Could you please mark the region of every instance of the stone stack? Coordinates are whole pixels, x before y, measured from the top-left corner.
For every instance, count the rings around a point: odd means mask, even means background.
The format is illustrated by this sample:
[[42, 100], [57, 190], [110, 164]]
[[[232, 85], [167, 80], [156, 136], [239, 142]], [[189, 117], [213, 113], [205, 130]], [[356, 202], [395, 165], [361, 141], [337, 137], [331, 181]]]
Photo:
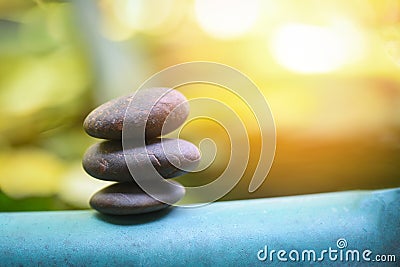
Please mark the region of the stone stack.
[[[135, 155], [143, 151], [143, 147], [130, 147], [124, 150], [122, 146], [122, 131], [124, 123], [141, 125], [145, 125], [145, 149], [154, 168], [163, 178], [174, 178], [182, 175], [196, 167], [200, 158], [200, 154], [196, 146], [187, 141], [179, 139], [160, 139], [161, 133], [165, 134], [176, 129], [184, 123], [189, 113], [189, 106], [186, 99], [182, 94], [175, 90], [164, 88], [153, 88], [142, 91], [140, 95], [133, 94], [112, 100], [100, 106], [91, 112], [84, 121], [84, 129], [90, 136], [107, 140], [93, 145], [86, 152], [83, 158], [83, 167], [88, 174], [98, 179], [117, 182], [95, 193], [90, 200], [91, 207], [104, 214], [117, 215], [125, 215], [147, 213], [165, 208], [170, 205], [153, 198], [144, 192], [132, 176], [125, 160], [125, 154]], [[168, 192], [162, 193], [169, 203], [176, 203], [186, 194], [183, 186], [175, 186]], [[132, 112], [128, 107], [134, 97], [135, 107]], [[135, 173], [135, 178], [146, 179], [141, 173]], [[143, 164], [139, 161], [134, 163], [138, 165]], [[175, 159], [173, 163], [169, 162], [171, 158]], [[143, 166], [134, 166], [139, 169]], [[126, 114], [127, 109], [130, 113]]]

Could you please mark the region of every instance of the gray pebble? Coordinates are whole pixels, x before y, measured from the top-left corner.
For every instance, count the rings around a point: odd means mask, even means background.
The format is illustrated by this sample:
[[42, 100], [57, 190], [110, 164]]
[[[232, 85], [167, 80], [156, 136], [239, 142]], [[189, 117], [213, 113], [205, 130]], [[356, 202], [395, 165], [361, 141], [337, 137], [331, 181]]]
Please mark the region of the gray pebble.
[[[147, 213], [163, 209], [169, 207], [169, 205], [161, 202], [148, 195], [135, 183], [115, 183], [99, 191], [92, 196], [90, 200], [90, 206], [101, 213], [112, 215], [129, 215]], [[164, 192], [163, 194], [170, 203], [176, 203], [185, 195], [185, 190], [183, 186], [175, 188], [168, 192]], [[177, 182], [172, 182], [179, 185]]]
[[89, 135], [97, 138], [108, 139], [121, 139], [124, 120], [126, 111], [133, 98], [135, 99], [135, 109], [130, 108], [126, 118], [136, 127], [145, 129], [146, 139], [150, 139], [161, 135], [162, 128], [169, 114], [167, 127], [164, 127], [163, 134], [171, 132], [184, 123], [189, 113], [189, 106], [186, 98], [178, 91], [165, 88], [153, 88], [151, 89], [143, 90], [137, 95], [133, 94], [112, 100], [100, 106], [91, 112], [86, 118], [84, 122], [84, 129]]
[[[147, 143], [146, 148], [151, 160], [152, 164], [161, 176], [165, 178], [173, 178], [184, 174], [188, 171], [196, 168], [200, 159], [200, 153], [196, 146], [189, 142], [181, 139], [155, 139]], [[126, 163], [121, 143], [121, 141], [114, 141], [106, 141], [92, 145], [86, 152], [83, 158], [83, 167], [88, 174], [96, 178], [103, 180], [125, 182], [134, 182]], [[138, 155], [144, 149], [135, 148], [125, 150], [125, 155]], [[143, 161], [134, 161], [139, 165]], [[174, 165], [168, 160], [169, 158]]]

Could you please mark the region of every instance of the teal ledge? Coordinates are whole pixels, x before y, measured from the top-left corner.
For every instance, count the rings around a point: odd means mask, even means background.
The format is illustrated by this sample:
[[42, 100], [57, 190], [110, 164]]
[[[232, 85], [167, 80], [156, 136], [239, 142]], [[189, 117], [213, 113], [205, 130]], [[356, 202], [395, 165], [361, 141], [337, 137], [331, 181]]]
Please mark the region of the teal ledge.
[[110, 217], [101, 215], [94, 211], [80, 211], [0, 213], [0, 266], [212, 266], [246, 266], [305, 265], [336, 266], [340, 265], [363, 266], [400, 266], [400, 188], [375, 191], [354, 191], [263, 199], [219, 202], [197, 208], [172, 208], [161, 212], [144, 215], [123, 217]]

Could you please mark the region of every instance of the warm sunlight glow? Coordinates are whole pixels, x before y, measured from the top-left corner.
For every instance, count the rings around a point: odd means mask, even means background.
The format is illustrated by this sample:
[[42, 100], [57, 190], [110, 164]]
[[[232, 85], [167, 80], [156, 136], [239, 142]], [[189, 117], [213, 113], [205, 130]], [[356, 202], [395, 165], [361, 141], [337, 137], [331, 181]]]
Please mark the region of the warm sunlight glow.
[[171, 18], [171, 14], [177, 6], [174, 0], [165, 0], [161, 1], [155, 0], [100, 0], [100, 6], [104, 14], [103, 21], [102, 30], [106, 37], [114, 41], [121, 41], [129, 39], [137, 32], [156, 33], [164, 32], [165, 30], [169, 28], [169, 22], [174, 21]]
[[204, 31], [217, 38], [228, 39], [238, 37], [249, 31], [254, 24], [258, 17], [260, 6], [260, 4], [258, 0], [213, 0], [197, 0], [195, 3], [195, 13], [198, 22]]
[[324, 73], [336, 70], [355, 58], [355, 57], [362, 49], [359, 38], [359, 34], [348, 29], [344, 30], [340, 28], [330, 27], [324, 27], [302, 24], [288, 24], [278, 29], [278, 30], [272, 38], [272, 52], [278, 63], [290, 70], [302, 73]]

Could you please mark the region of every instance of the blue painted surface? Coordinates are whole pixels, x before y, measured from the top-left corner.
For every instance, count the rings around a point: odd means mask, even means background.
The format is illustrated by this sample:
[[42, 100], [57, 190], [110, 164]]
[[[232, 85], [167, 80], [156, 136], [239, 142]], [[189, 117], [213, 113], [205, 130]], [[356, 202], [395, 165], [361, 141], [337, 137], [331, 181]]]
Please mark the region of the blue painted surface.
[[[359, 262], [340, 260], [340, 251], [345, 255], [346, 251], [357, 249], [361, 253], [366, 249], [373, 251], [369, 258], [373, 259], [376, 254], [391, 254], [396, 256], [396, 263], [378, 264], [382, 266], [400, 266], [400, 189], [376, 191], [357, 191], [253, 200], [221, 202], [198, 208], [189, 209], [177, 208], [158, 213], [121, 218], [105, 217], [93, 211], [0, 213], [0, 266], [17, 265], [30, 265], [119, 266], [211, 266], [236, 266], [279, 265], [283, 264], [296, 265], [286, 253], [287, 263], [279, 261], [275, 252], [272, 262], [269, 257], [263, 262], [256, 257], [258, 252], [267, 246], [268, 254], [273, 250], [284, 250], [288, 253], [292, 250], [296, 250], [301, 254], [305, 250], [315, 249], [318, 259], [322, 250], [331, 248], [337, 250], [337, 261], [329, 260], [328, 254], [324, 256], [323, 265], [337, 266], [346, 264], [365, 266], [366, 262], [361, 258]], [[347, 247], [339, 250], [336, 242], [340, 238], [346, 239]], [[305, 260], [300, 263], [309, 265], [306, 252]], [[260, 251], [260, 258], [265, 257], [264, 251]], [[368, 262], [372, 266], [377, 266], [377, 262]], [[316, 266], [322, 262], [310, 262]]]

